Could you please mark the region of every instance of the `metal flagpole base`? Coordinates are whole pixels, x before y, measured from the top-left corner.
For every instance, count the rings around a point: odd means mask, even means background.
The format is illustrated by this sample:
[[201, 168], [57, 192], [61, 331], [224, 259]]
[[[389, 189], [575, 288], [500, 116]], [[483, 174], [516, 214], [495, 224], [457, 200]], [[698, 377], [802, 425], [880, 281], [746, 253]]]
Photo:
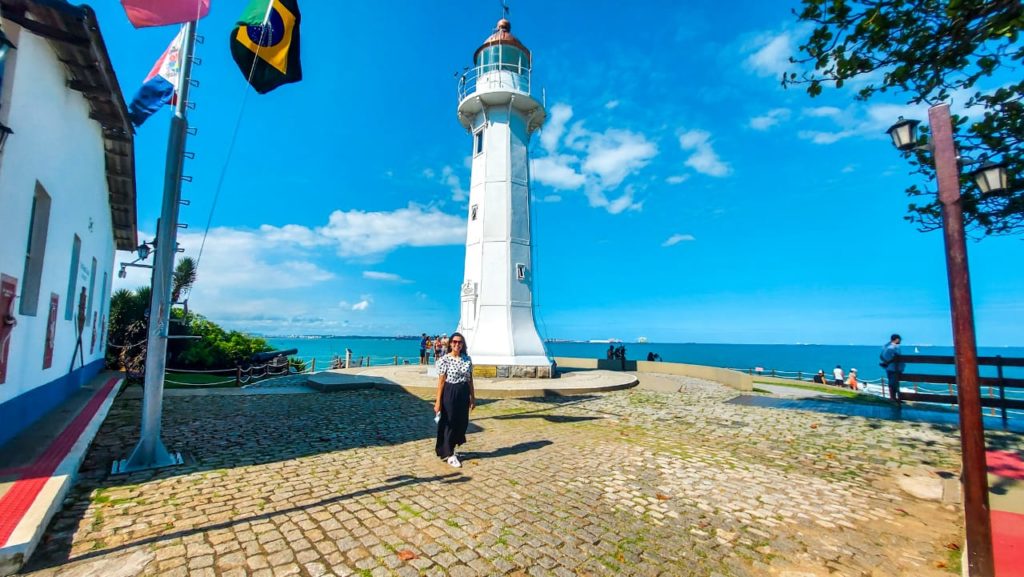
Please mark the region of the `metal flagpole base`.
[[127, 459], [115, 460], [112, 465], [111, 474], [121, 474], [184, 464], [183, 456], [178, 452], [169, 452], [160, 439], [156, 439], [156, 444], [153, 451], [146, 451], [142, 441], [136, 446], [132, 453]]

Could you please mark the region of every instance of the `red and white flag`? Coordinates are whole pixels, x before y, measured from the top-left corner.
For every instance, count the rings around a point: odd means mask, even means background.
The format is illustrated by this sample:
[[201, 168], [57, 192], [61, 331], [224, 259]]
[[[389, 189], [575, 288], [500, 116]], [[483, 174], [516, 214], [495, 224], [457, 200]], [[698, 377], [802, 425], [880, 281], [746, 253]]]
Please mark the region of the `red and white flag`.
[[210, 0], [120, 0], [131, 23], [137, 28], [177, 24], [199, 19], [206, 16], [210, 7]]

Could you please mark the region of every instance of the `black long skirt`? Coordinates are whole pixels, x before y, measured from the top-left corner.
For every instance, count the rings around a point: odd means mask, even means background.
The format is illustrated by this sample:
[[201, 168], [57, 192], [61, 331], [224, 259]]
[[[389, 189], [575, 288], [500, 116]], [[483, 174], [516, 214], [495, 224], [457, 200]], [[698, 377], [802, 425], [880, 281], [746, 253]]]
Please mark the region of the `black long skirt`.
[[445, 382], [442, 390], [440, 419], [437, 425], [437, 434], [435, 450], [438, 457], [445, 459], [454, 454], [455, 446], [466, 443], [466, 435], [469, 419], [469, 412], [470, 390], [468, 382], [457, 383]]

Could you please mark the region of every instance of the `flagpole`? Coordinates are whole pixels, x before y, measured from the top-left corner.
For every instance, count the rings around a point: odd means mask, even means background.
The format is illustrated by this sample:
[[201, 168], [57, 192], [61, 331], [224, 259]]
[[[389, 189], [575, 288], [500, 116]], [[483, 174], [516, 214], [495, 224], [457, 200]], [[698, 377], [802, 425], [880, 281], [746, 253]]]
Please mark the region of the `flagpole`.
[[166, 157], [164, 188], [161, 215], [158, 223], [152, 281], [145, 370], [144, 393], [140, 439], [129, 458], [115, 465], [115, 471], [121, 473], [181, 464], [181, 456], [169, 452], [161, 439], [162, 404], [171, 303], [171, 289], [175, 257], [177, 253], [177, 234], [184, 156], [188, 127], [186, 114], [196, 27], [196, 20], [185, 23], [185, 37], [180, 55], [180, 73], [176, 92], [177, 100], [170, 127]]

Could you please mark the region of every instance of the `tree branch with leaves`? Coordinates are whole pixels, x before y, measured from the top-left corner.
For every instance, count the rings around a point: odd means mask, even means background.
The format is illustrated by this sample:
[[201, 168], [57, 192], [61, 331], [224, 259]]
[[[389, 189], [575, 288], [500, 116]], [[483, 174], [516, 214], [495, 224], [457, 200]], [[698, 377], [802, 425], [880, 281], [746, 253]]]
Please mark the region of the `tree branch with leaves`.
[[[850, 80], [862, 82], [854, 98], [865, 102], [881, 93], [894, 92], [908, 97], [907, 104], [936, 104], [962, 97], [964, 114], [953, 116], [954, 132], [962, 158], [1005, 162], [1011, 179], [1024, 175], [1024, 80], [1024, 47], [1019, 36], [1024, 24], [1024, 8], [1019, 0], [803, 0], [803, 10], [794, 12], [800, 22], [813, 25], [813, 31], [790, 62], [802, 70], [783, 74], [783, 86], [800, 85], [813, 97], [820, 95], [825, 87], [841, 88]], [[963, 207], [966, 223], [985, 234], [1012, 234], [1024, 232], [1024, 190], [1011, 181], [1011, 191], [982, 197], [963, 174]], [[933, 192], [914, 185], [906, 190], [911, 199], [906, 218], [926, 231], [941, 227], [941, 207]], [[928, 149], [906, 152], [914, 172], [934, 181], [933, 157]]]

